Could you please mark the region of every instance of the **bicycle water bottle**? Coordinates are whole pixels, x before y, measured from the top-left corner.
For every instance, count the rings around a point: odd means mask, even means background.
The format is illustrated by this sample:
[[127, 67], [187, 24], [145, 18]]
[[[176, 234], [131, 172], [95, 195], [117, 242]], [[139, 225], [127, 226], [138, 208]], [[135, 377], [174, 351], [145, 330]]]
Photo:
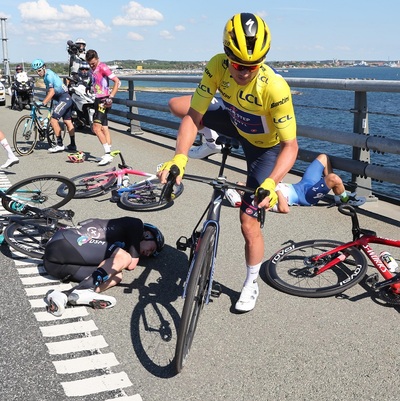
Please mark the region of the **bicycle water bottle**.
[[398, 267], [398, 264], [391, 254], [390, 253], [386, 251], [382, 251], [379, 256], [381, 260], [390, 272], [395, 273]]
[[15, 201], [11, 201], [9, 205], [9, 206], [12, 210], [17, 212], [19, 213], [23, 213], [25, 210], [25, 205], [19, 202]]
[[47, 127], [49, 119], [46, 117], [47, 118], [43, 119], [42, 125], [43, 129], [47, 129]]

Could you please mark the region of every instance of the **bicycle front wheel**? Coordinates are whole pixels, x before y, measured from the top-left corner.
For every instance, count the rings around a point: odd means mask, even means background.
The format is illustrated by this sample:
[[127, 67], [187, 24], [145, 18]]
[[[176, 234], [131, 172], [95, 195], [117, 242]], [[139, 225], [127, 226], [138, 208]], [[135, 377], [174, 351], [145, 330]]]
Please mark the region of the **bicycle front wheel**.
[[[112, 170], [106, 172], [92, 172], [81, 174], [70, 179], [74, 184], [76, 188], [74, 198], [87, 198], [100, 195], [105, 193], [109, 191], [115, 184], [117, 180], [116, 176], [112, 172]], [[61, 196], [64, 196], [64, 187], [60, 186], [57, 193]]]
[[14, 222], [5, 227], [4, 234], [4, 238], [8, 245], [23, 254], [33, 258], [43, 259], [45, 247], [48, 241], [59, 228], [65, 226], [59, 223], [55, 229], [54, 226], [50, 226], [46, 219], [30, 219], [28, 220], [22, 220], [19, 222]]
[[[163, 207], [173, 202], [172, 200], [168, 202], [162, 195], [165, 184], [161, 184], [157, 177], [142, 183], [134, 184], [129, 187], [129, 191], [123, 191], [119, 199], [122, 205], [131, 210], [139, 210]], [[172, 196], [173, 200], [180, 196], [183, 191], [183, 184], [178, 185], [174, 185]]]
[[[58, 208], [66, 204], [74, 197], [76, 188], [72, 181], [65, 177], [57, 175], [44, 175], [40, 176], [32, 177], [18, 182], [6, 190], [6, 195], [7, 195], [17, 202], [41, 209], [52, 208]], [[18, 210], [13, 209], [14, 202], [10, 202], [6, 197], [2, 197], [2, 206], [11, 213], [18, 213]], [[59, 196], [57, 193], [59, 186], [63, 186], [65, 196]]]
[[[314, 298], [332, 296], [343, 292], [360, 282], [366, 274], [368, 266], [365, 258], [359, 249], [353, 247], [347, 248], [340, 252], [336, 252], [321, 259], [317, 262], [312, 261], [312, 257], [334, 249], [344, 243], [330, 240], [311, 240], [293, 244], [279, 251], [271, 257], [266, 266], [266, 273], [267, 279], [271, 285], [277, 289], [289, 294], [304, 297]], [[318, 270], [335, 258], [339, 258], [337, 263], [322, 273], [318, 274]]]
[[37, 142], [37, 128], [34, 121], [30, 115], [26, 115], [21, 117], [17, 122], [14, 129], [13, 134], [13, 143], [15, 151], [21, 156], [29, 155], [34, 149]]
[[193, 267], [190, 276], [186, 285], [186, 296], [177, 337], [177, 341], [175, 353], [175, 362], [177, 373], [181, 371], [185, 364], [190, 351], [195, 332], [200, 315], [206, 299], [209, 287], [213, 283], [210, 283], [210, 272], [213, 261], [214, 246], [216, 241], [216, 226], [208, 225], [203, 236], [198, 240], [200, 241], [197, 246], [197, 250], [194, 254], [193, 263]]

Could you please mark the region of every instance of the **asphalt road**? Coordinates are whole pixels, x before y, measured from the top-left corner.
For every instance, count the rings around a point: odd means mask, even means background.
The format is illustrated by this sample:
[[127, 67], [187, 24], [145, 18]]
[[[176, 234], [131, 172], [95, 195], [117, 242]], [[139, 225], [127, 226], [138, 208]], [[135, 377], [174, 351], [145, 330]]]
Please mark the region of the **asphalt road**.
[[[379, 303], [365, 285], [357, 285], [338, 298], [313, 299], [299, 298], [276, 291], [267, 284], [262, 273], [260, 281], [260, 295], [255, 310], [246, 314], [238, 314], [233, 310], [245, 276], [242, 239], [238, 222], [238, 210], [227, 205], [222, 212], [222, 225], [215, 280], [221, 284], [222, 294], [206, 307], [201, 316], [189, 360], [181, 374], [176, 375], [172, 366], [177, 330], [183, 303], [180, 297], [187, 270], [187, 254], [176, 249], [175, 242], [181, 234], [188, 236], [208, 202], [212, 188], [184, 180], [185, 191], [172, 207], [156, 212], [128, 212], [109, 201], [109, 195], [85, 200], [73, 200], [67, 205], [76, 212], [75, 222], [91, 217], [111, 217], [134, 215], [159, 226], [165, 234], [166, 246], [160, 257], [142, 260], [138, 268], [125, 274], [122, 284], [108, 291], [119, 301], [113, 309], [96, 311], [86, 308], [70, 308], [63, 318], [57, 319], [46, 313], [42, 299], [47, 290], [62, 285], [44, 275], [37, 260], [28, 260], [12, 255], [6, 246], [1, 246], [0, 315], [0, 331], [2, 335], [0, 350], [0, 400], [108, 400], [116, 398], [127, 401], [135, 401], [294, 400], [321, 401], [398, 400], [397, 381], [399, 363], [399, 310]], [[322, 204], [313, 208], [294, 207], [288, 215], [268, 213], [265, 228], [265, 259], [289, 240], [297, 241], [315, 238], [328, 238], [345, 241], [351, 238], [350, 221], [334, 209]], [[90, 134], [77, 133], [78, 148], [93, 156], [81, 164], [68, 164], [66, 153], [48, 154], [45, 148], [35, 150], [33, 154], [20, 158], [20, 163], [2, 174], [11, 184], [33, 175], [56, 173], [70, 177], [88, 171], [101, 171], [93, 159], [102, 155], [102, 149], [96, 137]], [[147, 134], [132, 136], [121, 126], [112, 125], [113, 149], [122, 149], [125, 159], [135, 168], [152, 172], [157, 164], [169, 159], [173, 152], [173, 141]], [[399, 208], [379, 202], [367, 203], [360, 217], [361, 225], [388, 237], [399, 238]], [[212, 176], [217, 175], [219, 154], [206, 161], [190, 160], [187, 172]], [[12, 127], [22, 114], [2, 107], [0, 111], [0, 127], [12, 141]], [[244, 164], [231, 158], [232, 166], [227, 172], [229, 180], [242, 180]], [[0, 149], [0, 160], [5, 157]]]

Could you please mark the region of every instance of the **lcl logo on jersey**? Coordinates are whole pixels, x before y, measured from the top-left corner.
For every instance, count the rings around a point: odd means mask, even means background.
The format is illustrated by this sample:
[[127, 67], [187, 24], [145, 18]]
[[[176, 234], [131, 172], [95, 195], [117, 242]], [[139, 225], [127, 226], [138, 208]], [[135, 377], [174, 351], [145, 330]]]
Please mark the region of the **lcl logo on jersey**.
[[290, 121], [294, 118], [289, 115], [285, 115], [287, 116], [283, 116], [278, 119], [277, 118], [273, 118], [275, 119], [273, 120], [275, 124], [282, 124], [290, 122]]
[[203, 84], [199, 84], [197, 89], [196, 91], [200, 96], [209, 98], [208, 97], [212, 96], [212, 94], [209, 87]]

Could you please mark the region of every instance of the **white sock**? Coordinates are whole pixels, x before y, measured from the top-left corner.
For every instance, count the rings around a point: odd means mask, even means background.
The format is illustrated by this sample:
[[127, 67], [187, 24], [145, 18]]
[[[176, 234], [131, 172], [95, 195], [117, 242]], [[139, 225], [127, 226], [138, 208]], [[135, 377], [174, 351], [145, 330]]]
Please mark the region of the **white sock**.
[[106, 143], [107, 144], [103, 144], [103, 146], [105, 153], [110, 153], [111, 149], [111, 145], [110, 145]]
[[207, 144], [210, 148], [216, 147], [215, 142], [218, 137], [219, 136], [217, 132], [207, 127], [203, 127], [202, 129], [198, 131], [201, 135], [202, 134]]
[[9, 160], [10, 158], [12, 159], [16, 158], [16, 157], [13, 152], [6, 138], [4, 138], [4, 139], [0, 141], [1, 144], [7, 153]]
[[247, 265], [247, 274], [246, 279], [244, 283], [244, 286], [251, 286], [255, 284], [259, 275], [259, 272], [261, 267], [261, 263], [258, 264], [253, 266]]

